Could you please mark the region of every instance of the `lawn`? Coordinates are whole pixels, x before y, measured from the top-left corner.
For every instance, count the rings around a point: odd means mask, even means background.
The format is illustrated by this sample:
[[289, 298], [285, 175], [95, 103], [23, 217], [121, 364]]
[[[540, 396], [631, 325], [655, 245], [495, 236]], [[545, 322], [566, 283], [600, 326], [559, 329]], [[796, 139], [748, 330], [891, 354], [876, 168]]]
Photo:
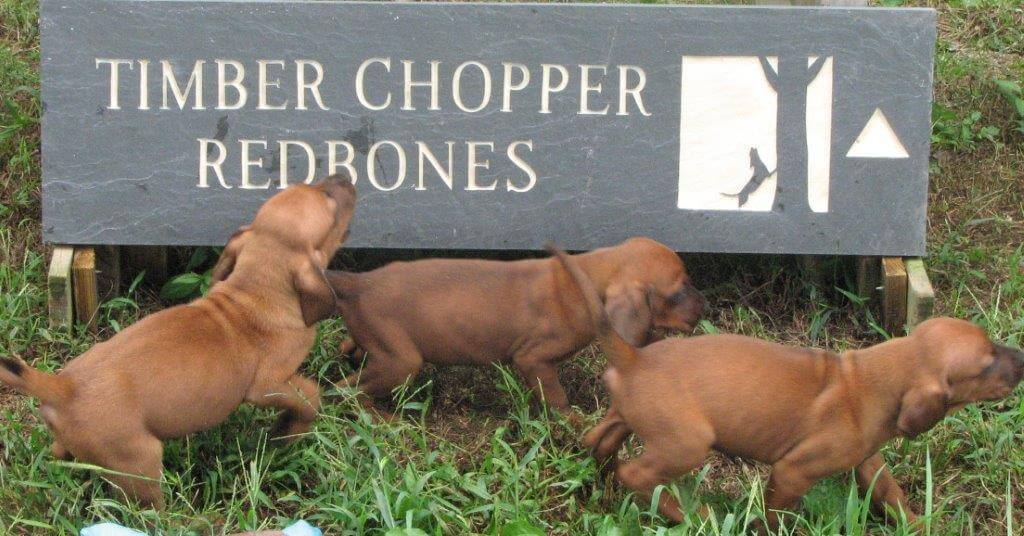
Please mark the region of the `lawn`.
[[[706, 520], [694, 515], [674, 529], [618, 486], [605, 482], [578, 444], [579, 432], [566, 422], [532, 407], [514, 375], [500, 368], [429, 370], [395, 397], [401, 420], [379, 425], [333, 384], [346, 373], [333, 350], [346, 332], [342, 321], [327, 321], [305, 368], [325, 388], [325, 408], [311, 435], [285, 448], [266, 443], [273, 414], [247, 406], [218, 428], [165, 444], [166, 512], [139, 511], [108, 491], [97, 468], [53, 460], [48, 451], [50, 435], [34, 408], [36, 403], [0, 386], [0, 533], [27, 534], [76, 533], [81, 526], [109, 519], [160, 534], [206, 534], [279, 527], [302, 517], [332, 534], [740, 534], [759, 515], [767, 468], [721, 457], [711, 458], [702, 470], [665, 490], [709, 504], [716, 515]], [[882, 0], [882, 5], [930, 5], [940, 10], [930, 188], [927, 263], [938, 293], [937, 313], [975, 320], [996, 339], [1019, 348], [1024, 341], [1024, 40], [1024, 10], [1018, 0], [958, 0], [949, 2]], [[47, 327], [45, 276], [49, 250], [40, 233], [39, 62], [38, 5], [34, 0], [0, 0], [0, 352], [20, 354], [37, 367], [51, 370], [150, 311], [169, 304], [145, 280], [102, 307], [99, 333]], [[1002, 403], [966, 408], [914, 441], [896, 440], [883, 453], [932, 534], [1018, 534], [1024, 521], [1024, 388]], [[688, 255], [689, 270], [712, 303], [702, 331], [737, 332], [785, 342], [841, 350], [879, 342], [886, 337], [870, 307], [840, 291], [853, 288], [844, 264], [825, 262], [825, 277], [806, 277], [798, 258]], [[799, 509], [786, 517], [781, 534], [905, 534], [908, 528], [874, 519], [847, 478], [836, 477], [816, 485]], [[561, 371], [572, 401], [595, 423], [608, 403], [598, 379], [604, 359], [590, 348]], [[380, 260], [347, 253], [342, 261], [364, 267]]]

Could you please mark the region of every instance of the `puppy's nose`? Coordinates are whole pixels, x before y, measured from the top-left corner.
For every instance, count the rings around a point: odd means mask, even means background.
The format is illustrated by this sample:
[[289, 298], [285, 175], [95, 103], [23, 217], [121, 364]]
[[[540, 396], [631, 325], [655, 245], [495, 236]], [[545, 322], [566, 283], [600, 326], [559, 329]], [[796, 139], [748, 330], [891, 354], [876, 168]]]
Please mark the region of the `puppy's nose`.
[[1024, 352], [1009, 347], [1004, 345], [996, 344], [997, 352], [1007, 356], [1015, 359], [1019, 363], [1024, 364]]
[[697, 303], [697, 313], [702, 316], [704, 315], [708, 308], [708, 301], [704, 295], [691, 284], [687, 283], [688, 291]]
[[351, 183], [347, 178], [340, 174], [335, 174], [328, 176], [320, 181], [325, 184], [340, 183]]
[[998, 356], [1011, 359], [1014, 378], [1009, 382], [1015, 384], [1020, 382], [1022, 377], [1024, 377], [1024, 352], [1005, 346], [996, 344], [996, 353]]
[[340, 202], [344, 194], [355, 195], [355, 190], [353, 184], [348, 178], [341, 174], [333, 174], [321, 180], [319, 184], [323, 187], [326, 192]]

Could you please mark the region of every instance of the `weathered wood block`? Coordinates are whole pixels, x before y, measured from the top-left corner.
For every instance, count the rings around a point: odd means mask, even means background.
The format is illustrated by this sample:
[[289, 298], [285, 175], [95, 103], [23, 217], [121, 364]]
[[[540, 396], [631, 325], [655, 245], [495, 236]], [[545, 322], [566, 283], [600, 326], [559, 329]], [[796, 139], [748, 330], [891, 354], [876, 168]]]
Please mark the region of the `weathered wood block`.
[[50, 325], [54, 327], [71, 327], [74, 318], [72, 288], [72, 268], [74, 248], [70, 246], [55, 246], [52, 253], [47, 279], [47, 306]]
[[907, 318], [906, 322], [908, 331], [913, 329], [919, 323], [931, 317], [934, 310], [935, 293], [928, 277], [925, 265], [922, 259], [918, 258], [905, 259], [908, 283], [907, 292]]
[[74, 250], [72, 267], [75, 320], [89, 329], [95, 329], [99, 305], [99, 292], [97, 276], [96, 251], [91, 247], [79, 247]]
[[895, 336], [901, 335], [907, 319], [907, 292], [908, 284], [907, 271], [902, 258], [894, 257], [887, 257], [882, 259], [883, 297], [882, 307], [884, 328], [891, 334]]

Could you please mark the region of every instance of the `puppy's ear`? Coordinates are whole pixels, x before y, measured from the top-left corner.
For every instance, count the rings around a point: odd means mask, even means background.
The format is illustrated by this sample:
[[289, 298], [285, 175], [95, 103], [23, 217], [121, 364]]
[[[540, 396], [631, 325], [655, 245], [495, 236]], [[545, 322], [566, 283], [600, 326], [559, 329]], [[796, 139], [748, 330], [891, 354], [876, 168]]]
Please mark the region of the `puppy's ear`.
[[227, 243], [211, 273], [211, 286], [227, 278], [233, 270], [238, 256], [249, 237], [250, 225], [243, 225], [236, 230]]
[[653, 320], [650, 304], [647, 294], [638, 283], [616, 283], [608, 287], [606, 292], [605, 309], [612, 326], [621, 337], [634, 346], [644, 346]]
[[334, 291], [330, 286], [323, 271], [310, 257], [293, 274], [293, 284], [298, 298], [303, 319], [306, 326], [312, 326], [321, 320], [328, 318], [334, 313], [336, 306], [336, 299]]
[[930, 429], [945, 416], [949, 397], [948, 392], [937, 383], [911, 388], [902, 398], [900, 410], [897, 420], [897, 428], [900, 433], [908, 438], [912, 438]]

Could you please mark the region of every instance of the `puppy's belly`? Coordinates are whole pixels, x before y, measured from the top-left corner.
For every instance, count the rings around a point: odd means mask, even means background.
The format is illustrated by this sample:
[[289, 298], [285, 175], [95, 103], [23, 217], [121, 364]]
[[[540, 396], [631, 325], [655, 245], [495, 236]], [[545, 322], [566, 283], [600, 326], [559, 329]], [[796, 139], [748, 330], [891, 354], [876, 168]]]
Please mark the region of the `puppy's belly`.
[[753, 436], [738, 440], [734, 438], [730, 438], [725, 441], [717, 441], [712, 445], [713, 449], [729, 456], [742, 458], [746, 460], [772, 464], [782, 457], [789, 448], [789, 440], [785, 437], [765, 437], [761, 438]]
[[709, 420], [714, 428], [716, 441], [712, 448], [726, 454], [767, 463], [772, 463], [779, 459], [797, 443], [802, 433], [800, 424], [801, 420], [800, 414], [795, 412], [791, 413], [777, 408], [753, 408], [753, 404], [748, 404], [742, 409], [734, 407], [726, 411], [717, 411], [711, 408], [707, 408]]
[[466, 365], [481, 366], [499, 362], [508, 362], [512, 359], [510, 353], [494, 349], [477, 347], [463, 342], [457, 344], [434, 346], [425, 351], [423, 357], [424, 361], [437, 365]]
[[153, 434], [164, 439], [180, 437], [217, 426], [226, 420], [229, 415], [244, 401], [244, 393], [233, 386], [221, 386], [221, 389], [184, 389], [172, 394], [152, 393], [144, 400], [140, 400], [140, 406], [145, 408], [144, 418], [147, 426]]
[[430, 334], [421, 334], [413, 338], [425, 361], [439, 365], [486, 365], [496, 362], [506, 362], [512, 359], [513, 353], [511, 346], [515, 338], [493, 327], [484, 325], [478, 326], [431, 330]]

